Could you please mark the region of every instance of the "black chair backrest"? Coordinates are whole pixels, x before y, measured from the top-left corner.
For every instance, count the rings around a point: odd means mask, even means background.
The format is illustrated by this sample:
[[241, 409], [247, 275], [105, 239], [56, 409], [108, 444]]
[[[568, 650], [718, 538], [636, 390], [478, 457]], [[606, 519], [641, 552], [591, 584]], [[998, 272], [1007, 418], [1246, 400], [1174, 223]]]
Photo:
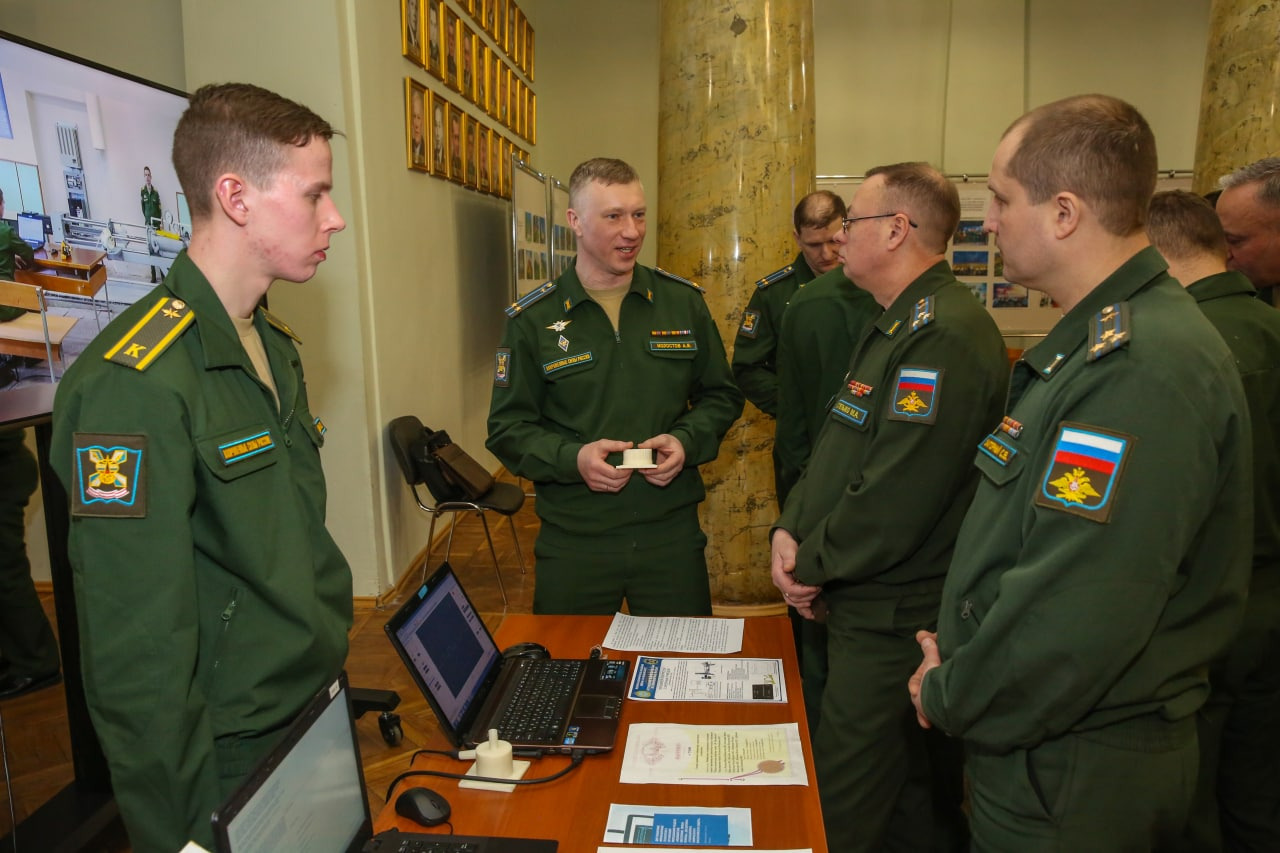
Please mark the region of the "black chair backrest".
[[464, 500], [462, 491], [447, 480], [428, 450], [428, 440], [434, 433], [415, 416], [409, 415], [394, 418], [389, 425], [389, 436], [394, 456], [408, 484], [412, 487], [420, 484], [425, 486], [437, 503]]

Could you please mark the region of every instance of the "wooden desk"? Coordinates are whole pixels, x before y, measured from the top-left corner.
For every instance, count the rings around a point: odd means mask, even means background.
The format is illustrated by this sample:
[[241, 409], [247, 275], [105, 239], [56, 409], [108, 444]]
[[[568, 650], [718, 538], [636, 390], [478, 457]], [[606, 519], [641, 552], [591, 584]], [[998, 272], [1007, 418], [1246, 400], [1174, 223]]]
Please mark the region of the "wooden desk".
[[[581, 767], [561, 779], [542, 785], [519, 787], [511, 794], [459, 788], [456, 780], [424, 776], [405, 779], [375, 821], [375, 832], [397, 827], [405, 831], [430, 832], [395, 814], [394, 799], [399, 791], [415, 785], [429, 787], [443, 794], [452, 806], [452, 821], [455, 833], [557, 838], [564, 853], [593, 850], [603, 842], [610, 803], [751, 808], [754, 848], [773, 849], [811, 848], [817, 853], [827, 850], [790, 623], [786, 617], [753, 617], [746, 620], [742, 656], [783, 658], [789, 701], [786, 706], [690, 702], [625, 702], [617, 747], [609, 754], [586, 757]], [[623, 784], [619, 782], [626, 732], [629, 724], [660, 721], [708, 725], [797, 723], [804, 746], [809, 785], [740, 787]], [[612, 617], [564, 617], [508, 615], [495, 635], [500, 648], [525, 640], [538, 640], [556, 657], [585, 657], [590, 647], [604, 638]], [[439, 756], [419, 756], [413, 768], [464, 772], [468, 765]], [[568, 765], [568, 758], [556, 756], [534, 761], [525, 778], [550, 775]], [[609, 651], [610, 657], [635, 661], [636, 653]], [[437, 734], [431, 748], [450, 749], [442, 735]]]
[[15, 281], [36, 285], [52, 291], [91, 298], [106, 284], [107, 276], [104, 251], [72, 247], [70, 259], [64, 259], [59, 255], [50, 260], [43, 249], [35, 253], [34, 268], [15, 271]]

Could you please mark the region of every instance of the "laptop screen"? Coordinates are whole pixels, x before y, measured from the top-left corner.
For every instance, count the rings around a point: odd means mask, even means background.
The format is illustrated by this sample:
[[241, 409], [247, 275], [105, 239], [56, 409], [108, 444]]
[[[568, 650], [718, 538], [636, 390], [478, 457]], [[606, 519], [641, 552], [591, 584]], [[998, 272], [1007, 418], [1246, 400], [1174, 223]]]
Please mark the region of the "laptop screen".
[[446, 562], [416, 593], [415, 604], [408, 605], [396, 615], [394, 624], [388, 624], [423, 691], [437, 706], [436, 711], [456, 733], [460, 730], [468, 713], [477, 713], [486, 688], [502, 663], [500, 652], [449, 566]]
[[219, 853], [275, 853], [286, 850], [340, 853], [358, 850], [371, 836], [372, 824], [367, 804], [345, 673], [313, 698], [278, 746], [214, 816], [213, 825]]
[[36, 214], [19, 213], [17, 217], [18, 231], [19, 238], [27, 243], [33, 248], [37, 248], [45, 242], [44, 216]]

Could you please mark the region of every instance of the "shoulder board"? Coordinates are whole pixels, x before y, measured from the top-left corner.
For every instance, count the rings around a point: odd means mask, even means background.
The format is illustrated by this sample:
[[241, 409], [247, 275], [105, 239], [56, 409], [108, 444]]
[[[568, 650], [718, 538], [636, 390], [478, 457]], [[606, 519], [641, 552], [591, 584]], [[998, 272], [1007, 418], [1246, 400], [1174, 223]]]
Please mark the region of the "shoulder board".
[[159, 298], [151, 309], [113, 346], [104, 355], [105, 360], [141, 371], [145, 370], [175, 341], [194, 323], [195, 315], [184, 301], [167, 296]]
[[302, 344], [301, 340], [291, 328], [281, 320], [265, 309], [261, 309], [265, 321], [271, 326], [289, 337], [298, 344]]
[[913, 333], [930, 324], [935, 319], [934, 308], [934, 296], [930, 295], [916, 302], [913, 308], [910, 324], [910, 332]]
[[1129, 317], [1130, 310], [1127, 301], [1110, 305], [1099, 312], [1090, 320], [1089, 343], [1086, 360], [1093, 363], [1127, 344], [1131, 337]]
[[705, 289], [691, 281], [659, 268], [654, 267], [654, 271], [663, 276], [674, 281], [684, 284], [696, 290], [700, 293], [706, 293]]
[[534, 304], [555, 290], [556, 286], [554, 282], [549, 280], [510, 305], [506, 310], [506, 314], [510, 317], [515, 317], [522, 311]]
[[790, 264], [769, 274], [755, 283], [758, 288], [763, 288], [791, 275], [794, 271], [794, 264]]

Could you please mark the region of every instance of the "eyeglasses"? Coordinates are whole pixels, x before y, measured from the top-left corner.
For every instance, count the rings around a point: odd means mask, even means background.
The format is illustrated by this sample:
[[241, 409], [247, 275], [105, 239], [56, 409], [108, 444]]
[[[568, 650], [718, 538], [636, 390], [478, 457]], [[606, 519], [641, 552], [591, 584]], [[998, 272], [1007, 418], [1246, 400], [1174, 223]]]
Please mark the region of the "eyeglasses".
[[[897, 212], [890, 212], [881, 214], [855, 217], [842, 219], [842, 231], [847, 233], [850, 225], [858, 221], [892, 217], [900, 215], [904, 215]], [[917, 224], [909, 218], [906, 219], [912, 228], [918, 228]]]

